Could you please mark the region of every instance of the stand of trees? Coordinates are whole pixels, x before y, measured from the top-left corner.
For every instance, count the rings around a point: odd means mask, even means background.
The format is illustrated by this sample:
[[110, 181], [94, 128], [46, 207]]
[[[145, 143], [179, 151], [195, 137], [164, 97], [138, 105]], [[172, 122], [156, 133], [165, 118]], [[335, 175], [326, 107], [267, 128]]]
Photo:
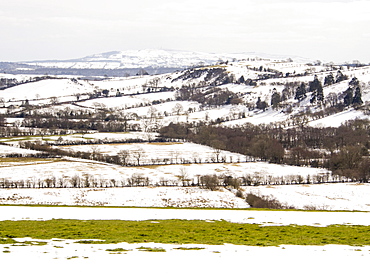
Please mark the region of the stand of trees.
[[283, 129], [265, 125], [255, 126], [251, 124], [247, 124], [240, 128], [220, 127], [206, 125], [178, 124], [171, 124], [161, 129], [159, 134], [166, 138], [175, 138], [187, 140], [192, 142], [243, 154], [247, 156], [253, 156], [269, 162], [290, 164], [290, 165], [322, 167], [332, 170], [336, 174], [345, 176], [355, 181], [368, 181], [370, 178], [370, 168], [366, 167], [369, 163], [370, 133], [370, 122], [367, 120], [353, 120], [345, 123], [338, 128], [316, 128], [303, 126], [298, 128]]

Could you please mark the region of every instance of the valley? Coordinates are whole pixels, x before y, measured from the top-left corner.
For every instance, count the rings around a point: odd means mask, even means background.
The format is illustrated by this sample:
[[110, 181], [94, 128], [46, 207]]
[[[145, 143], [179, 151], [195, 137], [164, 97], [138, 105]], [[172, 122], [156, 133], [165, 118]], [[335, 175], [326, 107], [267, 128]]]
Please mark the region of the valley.
[[[142, 60], [121, 52], [105, 53], [74, 61], [39, 61], [0, 75], [0, 257], [6, 274], [14, 271], [17, 262], [22, 260], [24, 268], [43, 277], [50, 277], [50, 271], [39, 266], [41, 262], [63, 271], [53, 274], [57, 277], [74, 276], [68, 269], [77, 269], [89, 277], [116, 276], [121, 267], [127, 272], [148, 276], [155, 271], [163, 277], [171, 277], [188, 262], [193, 266], [181, 271], [180, 277], [205, 275], [210, 276], [240, 275], [240, 265], [248, 264], [248, 274], [260, 275], [267, 259], [270, 267], [263, 273], [283, 273], [287, 277], [295, 277], [296, 273], [289, 265], [292, 261], [310, 277], [317, 274], [318, 267], [328, 275], [350, 275], [345, 265], [351, 264], [351, 274], [363, 273], [369, 253], [370, 141], [369, 109], [370, 97], [370, 65], [335, 65], [293, 57], [258, 57], [253, 54], [232, 56], [174, 53], [172, 58], [163, 52], [144, 51]], [[205, 267], [203, 262], [212, 263], [212, 267]], [[307, 270], [307, 264], [317, 266]], [[158, 61], [158, 68], [151, 67]]]

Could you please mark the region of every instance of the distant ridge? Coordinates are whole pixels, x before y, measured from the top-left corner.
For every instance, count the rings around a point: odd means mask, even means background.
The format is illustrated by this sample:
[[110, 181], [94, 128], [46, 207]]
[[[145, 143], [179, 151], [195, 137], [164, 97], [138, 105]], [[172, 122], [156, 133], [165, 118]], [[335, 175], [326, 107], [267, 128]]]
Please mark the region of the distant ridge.
[[95, 68], [108, 68], [112, 69], [125, 68], [165, 67], [174, 68], [183, 68], [203, 64], [214, 64], [220, 61], [249, 59], [258, 58], [280, 61], [290, 58], [298, 62], [309, 62], [313, 60], [295, 56], [270, 54], [254, 52], [232, 53], [234, 54], [217, 53], [195, 52], [187, 51], [167, 50], [145, 49], [142, 50], [113, 51], [90, 55], [82, 58], [65, 60], [30, 61], [23, 62], [21, 63], [27, 64], [51, 67]]
[[145, 49], [139, 50], [113, 51], [90, 55], [82, 58], [63, 60], [24, 61], [17, 63], [13, 63], [12, 67], [7, 66], [7, 71], [11, 68], [13, 73], [22, 73], [26, 70], [25, 65], [29, 67], [26, 72], [31, 73], [63, 74], [82, 75], [102, 75], [117, 76], [126, 73], [133, 76], [139, 69], [145, 69], [151, 74], [156, 74], [170, 72], [190, 67], [216, 64], [222, 61], [226, 61], [254, 59], [258, 58], [277, 62], [286, 60], [290, 58], [296, 62], [303, 63], [312, 62], [312, 60], [295, 56], [269, 54], [254, 52], [234, 53], [234, 54], [198, 52], [171, 50]]

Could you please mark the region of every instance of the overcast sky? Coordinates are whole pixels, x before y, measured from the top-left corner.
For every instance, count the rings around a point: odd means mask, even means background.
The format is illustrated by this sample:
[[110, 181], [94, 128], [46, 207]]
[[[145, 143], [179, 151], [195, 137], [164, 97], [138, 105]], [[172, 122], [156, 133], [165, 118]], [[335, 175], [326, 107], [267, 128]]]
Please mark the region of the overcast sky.
[[148, 49], [166, 49], [230, 53], [255, 51], [276, 54], [298, 55], [309, 58], [338, 62], [358, 60], [370, 64], [370, 1], [330, 0], [229, 0], [225, 1], [213, 0], [130, 0], [0, 0], [0, 61], [14, 61], [79, 58], [92, 54], [117, 50]]

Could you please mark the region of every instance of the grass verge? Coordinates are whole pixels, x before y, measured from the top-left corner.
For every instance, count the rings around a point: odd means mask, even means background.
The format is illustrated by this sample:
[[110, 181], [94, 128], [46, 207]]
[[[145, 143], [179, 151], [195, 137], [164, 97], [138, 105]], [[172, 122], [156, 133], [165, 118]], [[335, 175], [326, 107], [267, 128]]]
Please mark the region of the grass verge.
[[239, 245], [260, 246], [299, 245], [316, 245], [337, 244], [357, 246], [370, 245], [370, 226], [362, 226], [333, 225], [325, 227], [301, 226], [292, 225], [288, 226], [263, 226], [256, 224], [244, 224], [221, 221], [208, 222], [197, 220], [160, 220], [155, 223], [149, 221], [92, 220], [87, 221], [77, 220], [65, 220], [60, 219], [45, 221], [0, 221], [0, 243], [8, 243], [13, 242], [15, 238], [52, 239], [52, 238], [81, 240], [80, 243], [116, 243], [120, 242], [137, 243], [152, 242], [174, 244], [199, 244], [220, 245], [226, 243]]

